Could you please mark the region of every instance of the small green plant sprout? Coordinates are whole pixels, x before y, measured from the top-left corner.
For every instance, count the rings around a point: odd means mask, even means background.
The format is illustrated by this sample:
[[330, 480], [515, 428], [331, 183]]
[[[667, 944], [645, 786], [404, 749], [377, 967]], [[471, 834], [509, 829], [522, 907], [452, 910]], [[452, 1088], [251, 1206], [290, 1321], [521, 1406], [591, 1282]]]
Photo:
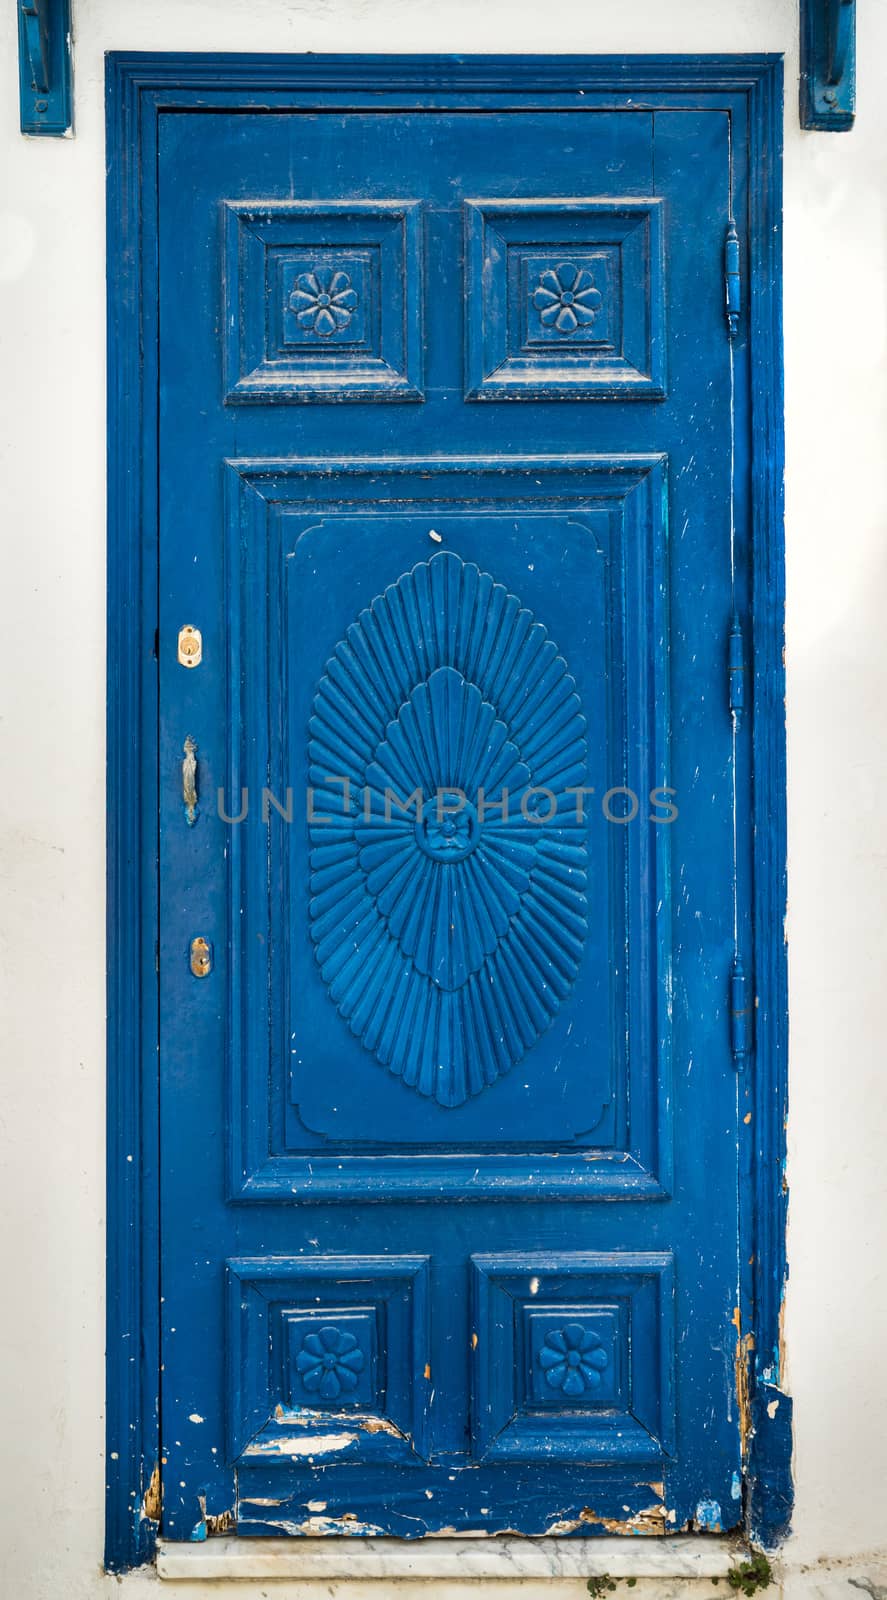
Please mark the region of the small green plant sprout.
[[604, 1574], [598, 1577], [589, 1578], [587, 1582], [587, 1590], [594, 1600], [599, 1600], [608, 1593], [615, 1592], [617, 1585], [608, 1575]]
[[735, 1591], [745, 1596], [753, 1596], [770, 1586], [773, 1576], [770, 1563], [762, 1553], [754, 1553], [750, 1559], [733, 1568], [727, 1576], [728, 1585]]

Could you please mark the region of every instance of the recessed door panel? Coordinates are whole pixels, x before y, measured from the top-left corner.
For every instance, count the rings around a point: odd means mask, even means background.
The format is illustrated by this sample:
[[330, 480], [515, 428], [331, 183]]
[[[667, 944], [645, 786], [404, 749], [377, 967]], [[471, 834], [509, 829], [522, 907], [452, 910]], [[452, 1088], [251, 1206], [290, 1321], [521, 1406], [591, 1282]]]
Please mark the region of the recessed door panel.
[[[230, 670], [244, 701], [234, 720], [230, 796], [252, 796], [233, 843], [232, 902], [236, 993], [256, 996], [232, 1045], [232, 1091], [258, 1105], [265, 1094], [276, 1132], [269, 1152], [317, 1193], [335, 1155], [335, 1186], [370, 1149], [399, 1157], [385, 1166], [399, 1187], [425, 1192], [434, 1153], [470, 1151], [474, 1181], [527, 1183], [537, 1154], [560, 1152], [574, 1179], [591, 1185], [655, 1179], [664, 1156], [656, 1121], [667, 1070], [663, 1026], [670, 970], [667, 648], [648, 679], [648, 639], [667, 636], [667, 529], [663, 506], [664, 460], [505, 459], [422, 463], [390, 458], [347, 470], [351, 500], [315, 463], [261, 481], [262, 463], [235, 465], [229, 575], [240, 584], [238, 645]], [[280, 596], [267, 618], [253, 603], [257, 589]], [[379, 477], [397, 490], [398, 511], [379, 499]], [[641, 887], [658, 876], [664, 892], [652, 898]], [[377, 593], [378, 572], [398, 574]]]

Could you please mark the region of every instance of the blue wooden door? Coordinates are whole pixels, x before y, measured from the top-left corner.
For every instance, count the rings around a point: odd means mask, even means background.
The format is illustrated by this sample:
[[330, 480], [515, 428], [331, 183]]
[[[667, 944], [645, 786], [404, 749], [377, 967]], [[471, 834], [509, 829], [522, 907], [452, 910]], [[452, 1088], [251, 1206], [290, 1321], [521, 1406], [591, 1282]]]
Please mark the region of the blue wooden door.
[[735, 1389], [738, 1236], [737, 1083], [729, 1020], [735, 939], [734, 740], [727, 661], [745, 600], [742, 323], [725, 315], [725, 241], [745, 183], [724, 115], [688, 101], [654, 110], [429, 89], [428, 95], [303, 95], [285, 112], [167, 114], [160, 120], [160, 436], [162, 1420], [165, 1535], [180, 1540], [216, 1533], [657, 1532], [740, 1521], [741, 1413]]

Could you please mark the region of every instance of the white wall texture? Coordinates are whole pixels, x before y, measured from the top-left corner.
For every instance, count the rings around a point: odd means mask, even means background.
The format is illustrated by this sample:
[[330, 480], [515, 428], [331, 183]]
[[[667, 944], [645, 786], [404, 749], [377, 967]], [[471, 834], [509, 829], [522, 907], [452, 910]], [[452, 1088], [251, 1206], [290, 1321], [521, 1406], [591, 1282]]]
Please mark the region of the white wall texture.
[[[0, 8], [0, 293], [0, 481], [3, 499], [3, 581], [0, 593], [3, 1103], [0, 1137], [7, 1223], [2, 1230], [0, 1569], [15, 1600], [97, 1600], [116, 1588], [101, 1572], [103, 1478], [104, 758], [104, 266], [103, 53], [107, 48], [253, 50], [612, 52], [785, 51], [787, 70], [785, 256], [787, 407], [788, 724], [790, 828], [791, 1100], [791, 1279], [786, 1324], [789, 1383], [795, 1398], [797, 1503], [786, 1594], [851, 1598], [849, 1575], [887, 1582], [885, 1489], [887, 1277], [887, 1097], [883, 1074], [887, 935], [887, 778], [885, 604], [887, 597], [887, 349], [887, 92], [887, 3], [860, 4], [859, 119], [852, 135], [802, 134], [796, 112], [798, 0], [461, 0], [76, 0], [76, 138], [25, 141], [17, 130], [15, 6]], [[286, 1595], [368, 1596], [366, 1586], [286, 1584]], [[164, 1585], [164, 1596], [202, 1598], [210, 1587]], [[579, 1582], [551, 1584], [551, 1600], [585, 1595]], [[465, 1585], [435, 1585], [437, 1600], [468, 1600]], [[269, 1585], [238, 1584], [238, 1600], [269, 1593]], [[152, 1579], [130, 1577], [121, 1586], [131, 1596]], [[667, 1584], [647, 1590], [659, 1597], [686, 1592]], [[522, 1584], [489, 1585], [502, 1600]]]

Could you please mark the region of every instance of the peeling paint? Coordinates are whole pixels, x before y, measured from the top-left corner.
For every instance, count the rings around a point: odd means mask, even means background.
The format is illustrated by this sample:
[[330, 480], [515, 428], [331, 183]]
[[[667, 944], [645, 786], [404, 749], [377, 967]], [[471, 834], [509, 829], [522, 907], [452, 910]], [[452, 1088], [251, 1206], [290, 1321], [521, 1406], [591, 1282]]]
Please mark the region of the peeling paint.
[[359, 1441], [356, 1433], [335, 1434], [308, 1435], [298, 1438], [286, 1436], [249, 1445], [245, 1453], [249, 1456], [275, 1455], [308, 1456], [341, 1452]]
[[722, 1531], [722, 1520], [720, 1503], [714, 1500], [704, 1500], [699, 1502], [696, 1508], [694, 1520], [700, 1530], [711, 1533], [718, 1533]]
[[662, 1536], [675, 1521], [675, 1514], [661, 1503], [647, 1508], [624, 1520], [600, 1516], [589, 1508], [584, 1508], [576, 1519], [555, 1521], [545, 1530], [546, 1536], [569, 1534], [581, 1531], [583, 1527], [592, 1526], [603, 1528], [609, 1533], [624, 1536]]
[[769, 1548], [775, 1546], [787, 1533], [790, 1526], [792, 1502], [792, 1484], [790, 1467], [792, 1432], [792, 1398], [759, 1377], [753, 1399], [754, 1448], [749, 1470], [750, 1504], [750, 1533], [757, 1543]]
[[376, 1416], [369, 1416], [364, 1418], [355, 1419], [363, 1432], [370, 1434], [386, 1433], [396, 1438], [405, 1440], [407, 1436], [392, 1422], [387, 1418]]
[[231, 1510], [226, 1510], [216, 1515], [211, 1514], [205, 1515], [206, 1535], [212, 1537], [222, 1536], [236, 1531], [237, 1521], [235, 1512]]
[[509, 1529], [498, 1530], [488, 1529], [476, 1529], [457, 1527], [453, 1525], [447, 1525], [436, 1531], [436, 1537], [452, 1537], [462, 1539], [485, 1539], [515, 1534], [515, 1530]]
[[753, 1431], [750, 1389], [750, 1372], [751, 1360], [755, 1347], [754, 1334], [742, 1335], [741, 1309], [735, 1307], [732, 1320], [737, 1333], [735, 1351], [735, 1382], [738, 1410], [741, 1458], [744, 1466], [748, 1462], [749, 1446]]
[[155, 1463], [148, 1486], [143, 1498], [142, 1507], [142, 1518], [159, 1523], [161, 1517], [162, 1503], [162, 1489], [160, 1467], [160, 1463]]
[[206, 1505], [206, 1495], [201, 1493], [197, 1497], [201, 1512], [201, 1519], [193, 1528], [189, 1537], [192, 1542], [203, 1542], [209, 1537], [218, 1537], [236, 1532], [237, 1520], [235, 1511], [229, 1509], [217, 1514], [207, 1514]]
[[[340, 1422], [351, 1429], [359, 1429], [362, 1434], [391, 1434], [391, 1438], [408, 1438], [389, 1417], [351, 1411], [312, 1411], [278, 1405], [274, 1411], [274, 1422], [284, 1422], [289, 1427], [321, 1427], [332, 1422]], [[273, 1451], [280, 1447], [272, 1440], [259, 1440], [256, 1450], [264, 1443]], [[305, 1454], [300, 1445], [292, 1450], [280, 1446], [285, 1454]]]
[[[279, 1423], [302, 1428], [319, 1427], [334, 1421], [367, 1434], [385, 1433], [399, 1439], [408, 1437], [389, 1419], [375, 1414], [364, 1413], [321, 1411], [304, 1408], [286, 1408], [279, 1404], [275, 1407], [274, 1420]], [[278, 1450], [277, 1442], [265, 1441], [271, 1451]], [[284, 1448], [284, 1453], [305, 1453], [300, 1446], [291, 1451]], [[261, 1447], [261, 1442], [256, 1447], [257, 1452]]]
[[337, 1518], [333, 1517], [313, 1516], [299, 1522], [291, 1520], [269, 1520], [266, 1525], [269, 1530], [277, 1530], [291, 1536], [325, 1537], [334, 1535], [356, 1537], [384, 1537], [385, 1529], [360, 1521], [352, 1514], [347, 1513]]

